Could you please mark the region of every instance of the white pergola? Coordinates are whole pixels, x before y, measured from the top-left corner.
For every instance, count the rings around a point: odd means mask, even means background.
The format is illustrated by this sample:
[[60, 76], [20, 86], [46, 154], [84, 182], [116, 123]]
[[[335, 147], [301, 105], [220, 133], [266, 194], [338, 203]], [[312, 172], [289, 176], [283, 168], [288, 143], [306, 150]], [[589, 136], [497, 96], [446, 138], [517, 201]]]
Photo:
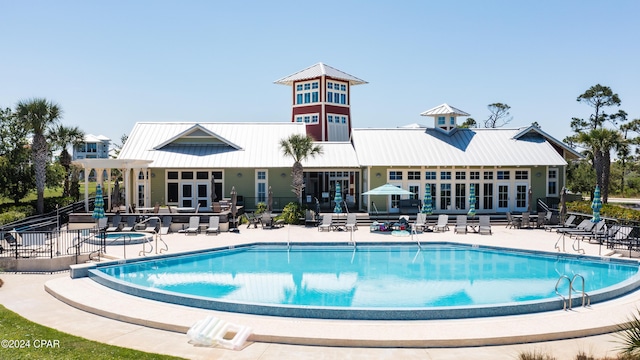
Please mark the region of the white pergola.
[[149, 206], [150, 198], [150, 187], [149, 164], [154, 161], [148, 160], [122, 159], [80, 159], [72, 161], [72, 164], [82, 167], [84, 171], [85, 190], [84, 188], [85, 211], [89, 212], [88, 197], [89, 199], [88, 189], [89, 175], [91, 170], [95, 170], [97, 184], [104, 184], [103, 174], [106, 169], [108, 186], [105, 190], [108, 199], [112, 199], [111, 174], [111, 169], [119, 169], [123, 175], [123, 183], [125, 187], [125, 204], [131, 204], [132, 193], [131, 190], [133, 183], [131, 177], [132, 169], [136, 175], [141, 171], [145, 174], [144, 179], [145, 184], [144, 188], [146, 193], [144, 197], [145, 201], [145, 206]]

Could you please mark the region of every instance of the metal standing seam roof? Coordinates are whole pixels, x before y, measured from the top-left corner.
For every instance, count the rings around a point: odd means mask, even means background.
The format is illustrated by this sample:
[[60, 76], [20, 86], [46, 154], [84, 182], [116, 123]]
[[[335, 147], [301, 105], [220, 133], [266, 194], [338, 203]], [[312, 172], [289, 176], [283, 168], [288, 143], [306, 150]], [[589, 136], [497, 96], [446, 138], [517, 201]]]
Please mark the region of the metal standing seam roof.
[[431, 116], [446, 115], [465, 116], [469, 116], [471, 115], [461, 110], [444, 103], [431, 109], [425, 111], [420, 114], [422, 116]]
[[459, 128], [450, 134], [431, 128], [426, 129], [393, 128], [389, 129], [353, 129], [353, 142], [361, 166], [522, 166], [559, 166], [568, 164], [543, 136], [529, 136], [513, 139], [522, 129], [467, 129]]
[[[282, 155], [279, 142], [293, 134], [305, 135], [305, 125], [296, 123], [207, 123], [185, 122], [139, 122], [134, 127], [120, 153], [119, 158], [151, 160], [150, 168], [259, 168], [292, 167], [292, 159]], [[350, 142], [341, 143], [321, 143], [324, 150], [322, 154], [302, 162], [305, 168], [323, 168], [332, 167], [355, 168], [359, 167], [356, 154]], [[199, 139], [201, 141], [183, 142], [185, 138], [179, 136], [195, 126], [205, 129], [211, 140]], [[231, 146], [230, 143], [240, 147]]]
[[367, 82], [363, 80], [327, 65], [321, 62], [320, 62], [307, 68], [277, 80], [273, 83], [292, 86], [295, 81], [301, 81], [325, 76], [349, 82], [352, 85], [366, 84]]

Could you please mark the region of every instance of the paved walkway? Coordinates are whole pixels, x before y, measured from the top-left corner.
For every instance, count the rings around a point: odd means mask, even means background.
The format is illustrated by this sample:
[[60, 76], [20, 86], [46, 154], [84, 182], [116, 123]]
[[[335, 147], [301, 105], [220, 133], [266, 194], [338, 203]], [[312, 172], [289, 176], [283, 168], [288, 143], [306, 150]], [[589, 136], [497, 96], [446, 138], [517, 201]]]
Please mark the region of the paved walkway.
[[[515, 359], [520, 351], [549, 352], [559, 359], [573, 358], [578, 351], [597, 356], [612, 355], [619, 345], [611, 334], [580, 338], [578, 326], [588, 328], [614, 324], [635, 312], [635, 303], [640, 300], [640, 293], [571, 312], [562, 311], [509, 317], [443, 321], [367, 322], [277, 318], [215, 312], [155, 302], [126, 295], [101, 287], [86, 279], [71, 280], [66, 272], [52, 275], [26, 274], [1, 274], [5, 284], [0, 290], [0, 303], [30, 320], [76, 335], [110, 344], [195, 359], [213, 358], [228, 359], [337, 358], [368, 359], [400, 358], [405, 359], [456, 359], [463, 358], [486, 359]], [[229, 321], [252, 326], [259, 333], [275, 332], [279, 334], [295, 333], [299, 336], [314, 336], [346, 340], [339, 346], [308, 346], [258, 342], [249, 343], [240, 351], [200, 347], [189, 344], [184, 333], [153, 329], [147, 326], [159, 326], [153, 321], [176, 325], [179, 331], [211, 312]], [[217, 236], [172, 234], [162, 238], [168, 243], [170, 253], [204, 248], [262, 241], [350, 241], [352, 234], [344, 232], [319, 232], [313, 228], [294, 226], [271, 230], [251, 229], [242, 226], [240, 233], [223, 233]], [[559, 238], [556, 234], [537, 230], [520, 230], [494, 226], [494, 234], [490, 236], [473, 234], [457, 235], [451, 231], [443, 233], [425, 233], [417, 236], [421, 242], [438, 241], [453, 241], [478, 244], [552, 251]], [[58, 300], [45, 291], [45, 286], [59, 296], [68, 296], [70, 302], [121, 317], [136, 317], [147, 322], [145, 326], [114, 320], [85, 312]], [[525, 344], [512, 345], [469, 347], [468, 341], [479, 334], [497, 338], [519, 336]], [[367, 335], [399, 340], [389, 348], [361, 348], [349, 340]], [[449, 344], [454, 348], [412, 348], [412, 340], [451, 338], [451, 333], [457, 333], [457, 341]], [[353, 234], [356, 241], [407, 241], [409, 237], [399, 238], [386, 234], [370, 233], [367, 228], [361, 228]], [[532, 342], [549, 332], [561, 332], [572, 331], [578, 338], [558, 341]], [[587, 254], [596, 255], [605, 250], [595, 245], [580, 243]], [[122, 248], [109, 248], [109, 256], [123, 256]], [[127, 254], [137, 254], [141, 245], [136, 248], [127, 248]], [[565, 250], [572, 251], [572, 242], [567, 240]], [[529, 339], [525, 328], [533, 333]], [[403, 346], [401, 339], [408, 340]]]

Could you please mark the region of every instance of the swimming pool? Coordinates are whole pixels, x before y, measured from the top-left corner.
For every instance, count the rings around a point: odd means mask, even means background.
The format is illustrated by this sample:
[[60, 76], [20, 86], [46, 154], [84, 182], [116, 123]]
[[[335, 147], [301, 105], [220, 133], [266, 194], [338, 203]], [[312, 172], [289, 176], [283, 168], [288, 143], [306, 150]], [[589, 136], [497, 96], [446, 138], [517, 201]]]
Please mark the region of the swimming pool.
[[[127, 293], [157, 300], [211, 309], [266, 315], [344, 319], [441, 319], [509, 315], [563, 309], [563, 301], [556, 293], [556, 284], [562, 275], [572, 278], [577, 274], [584, 278], [586, 291], [593, 302], [604, 301], [635, 290], [640, 282], [637, 261], [558, 254], [446, 243], [433, 243], [419, 247], [415, 244], [382, 245], [377, 243], [360, 243], [356, 248], [342, 244], [295, 244], [290, 247], [279, 244], [256, 244], [177, 256], [165, 256], [144, 260], [131, 260], [124, 264], [99, 265], [88, 273], [90, 277], [103, 284]], [[568, 280], [561, 280], [558, 291], [566, 297], [568, 293]], [[574, 291], [574, 306], [581, 303]], [[581, 283], [573, 286], [580, 291]]]

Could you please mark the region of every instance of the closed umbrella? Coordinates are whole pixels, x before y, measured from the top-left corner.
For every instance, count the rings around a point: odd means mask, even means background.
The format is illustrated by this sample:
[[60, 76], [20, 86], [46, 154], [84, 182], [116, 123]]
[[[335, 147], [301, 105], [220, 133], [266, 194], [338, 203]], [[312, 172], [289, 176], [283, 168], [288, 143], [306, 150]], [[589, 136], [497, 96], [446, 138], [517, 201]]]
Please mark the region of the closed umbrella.
[[475, 204], [476, 206], [475, 184], [471, 184], [470, 186], [469, 195], [469, 202], [470, 208], [468, 212], [468, 216], [474, 217], [476, 214], [476, 209]]
[[270, 214], [273, 210], [273, 195], [271, 186], [270, 185], [268, 189], [267, 206], [267, 210]]
[[421, 211], [421, 212], [428, 215], [432, 214], [433, 211], [432, 202], [431, 185], [426, 183], [425, 188], [425, 193], [423, 201], [423, 205]]
[[567, 192], [566, 188], [563, 187], [562, 189], [560, 201], [560, 224], [564, 223], [566, 216], [567, 212], [566, 203], [566, 198]]
[[342, 211], [341, 204], [343, 200], [342, 198], [341, 191], [341, 187], [339, 182], [336, 182], [335, 192], [334, 203], [335, 201], [334, 213], [340, 214]]
[[232, 186], [231, 193], [230, 192], [231, 198], [231, 204], [230, 211], [233, 218], [234, 230], [234, 231], [238, 229], [238, 227], [236, 223], [237, 207], [237, 193], [235, 189], [235, 186]]
[[593, 211], [593, 217], [590, 222], [596, 223], [600, 221], [601, 221], [600, 215], [600, 211], [602, 207], [602, 204], [600, 190], [599, 186], [596, 186], [594, 193], [594, 197], [592, 202], [591, 207]]
[[104, 206], [104, 202], [102, 189], [100, 185], [97, 185], [96, 190], [96, 194], [94, 204], [94, 209], [91, 217], [97, 220], [105, 217]]

